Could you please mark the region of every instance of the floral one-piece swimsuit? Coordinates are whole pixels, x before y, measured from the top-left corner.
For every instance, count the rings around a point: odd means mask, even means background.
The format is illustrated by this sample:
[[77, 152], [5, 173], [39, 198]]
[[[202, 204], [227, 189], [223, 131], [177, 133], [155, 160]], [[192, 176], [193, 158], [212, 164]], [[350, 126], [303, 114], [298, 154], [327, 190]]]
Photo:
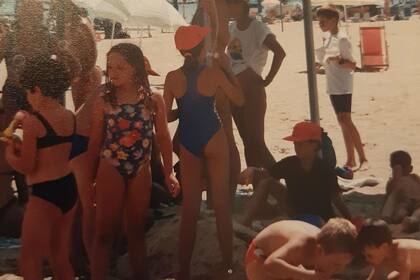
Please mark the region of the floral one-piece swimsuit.
[[144, 103], [144, 98], [142, 98], [136, 104], [123, 104], [113, 107], [105, 112], [104, 118], [105, 126], [105, 136], [101, 152], [102, 158], [108, 160], [112, 166], [116, 168], [126, 182], [136, 176], [144, 164], [150, 162], [153, 136], [154, 117], [150, 109], [148, 109]]

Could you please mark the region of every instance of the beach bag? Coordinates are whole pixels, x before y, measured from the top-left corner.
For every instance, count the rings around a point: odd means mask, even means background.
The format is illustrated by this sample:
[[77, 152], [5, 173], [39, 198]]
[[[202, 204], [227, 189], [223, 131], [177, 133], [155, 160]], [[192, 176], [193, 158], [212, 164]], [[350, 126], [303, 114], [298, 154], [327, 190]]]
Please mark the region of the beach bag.
[[334, 149], [333, 144], [331, 139], [325, 131], [322, 132], [321, 145], [321, 157], [325, 164], [326, 163], [329, 168], [335, 169], [337, 163], [335, 150]]

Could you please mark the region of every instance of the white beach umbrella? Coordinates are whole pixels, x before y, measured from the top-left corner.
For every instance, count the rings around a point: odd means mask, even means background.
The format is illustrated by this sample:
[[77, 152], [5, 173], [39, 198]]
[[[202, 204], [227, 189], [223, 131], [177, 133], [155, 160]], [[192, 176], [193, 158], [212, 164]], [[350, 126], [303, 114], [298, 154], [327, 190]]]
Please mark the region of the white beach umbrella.
[[165, 0], [119, 0], [124, 4], [124, 8], [129, 11], [129, 17], [126, 23], [130, 25], [144, 26], [148, 25], [152, 26], [165, 27], [174, 27], [178, 26], [187, 25], [187, 22], [185, 20], [175, 8]]
[[332, 4], [333, 5], [353, 6], [372, 5], [383, 5], [385, 1], [381, 0], [312, 0], [311, 2], [312, 6], [319, 6]]
[[121, 22], [125, 22], [127, 19], [129, 14], [124, 5], [120, 0], [72, 0], [76, 5], [80, 7], [85, 8], [92, 17], [99, 17], [111, 19], [111, 20]]

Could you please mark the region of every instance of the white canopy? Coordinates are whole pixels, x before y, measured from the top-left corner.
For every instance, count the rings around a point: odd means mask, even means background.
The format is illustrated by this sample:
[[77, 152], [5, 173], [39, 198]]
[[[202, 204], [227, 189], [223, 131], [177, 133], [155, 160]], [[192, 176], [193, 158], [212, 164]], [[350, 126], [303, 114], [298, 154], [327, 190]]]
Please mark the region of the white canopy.
[[124, 7], [121, 0], [72, 0], [77, 6], [85, 8], [88, 12], [90, 17], [94, 18], [97, 17], [107, 18], [116, 21], [122, 22], [126, 21], [128, 11]]
[[333, 5], [353, 6], [370, 5], [384, 5], [384, 0], [312, 0], [311, 2], [312, 6], [319, 6], [332, 4]]
[[165, 0], [119, 0], [124, 4], [124, 8], [129, 11], [129, 16], [126, 23], [130, 25], [144, 26], [148, 25], [162, 27], [175, 27], [184, 25], [188, 25], [185, 20], [174, 7]]

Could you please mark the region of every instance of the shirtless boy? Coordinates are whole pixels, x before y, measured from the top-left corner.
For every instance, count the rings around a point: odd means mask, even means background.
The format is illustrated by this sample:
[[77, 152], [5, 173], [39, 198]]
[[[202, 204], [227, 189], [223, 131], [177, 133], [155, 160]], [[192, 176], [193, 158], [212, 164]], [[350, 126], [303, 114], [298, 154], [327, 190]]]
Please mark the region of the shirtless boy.
[[249, 280], [267, 280], [282, 279], [293, 280], [318, 279], [316, 280], [329, 279], [333, 275], [343, 270], [347, 264], [351, 262], [356, 241], [357, 230], [349, 221], [339, 218], [329, 219], [329, 222], [321, 229], [307, 223], [299, 221], [283, 221], [272, 224], [258, 234], [251, 244], [248, 250], [245, 261], [247, 276]]
[[420, 241], [407, 239], [392, 239], [391, 231], [385, 221], [377, 219], [372, 219], [366, 221], [361, 230], [358, 237], [358, 242], [367, 262], [373, 266], [373, 269], [367, 280], [377, 280], [381, 279], [396, 280], [420, 280]]

